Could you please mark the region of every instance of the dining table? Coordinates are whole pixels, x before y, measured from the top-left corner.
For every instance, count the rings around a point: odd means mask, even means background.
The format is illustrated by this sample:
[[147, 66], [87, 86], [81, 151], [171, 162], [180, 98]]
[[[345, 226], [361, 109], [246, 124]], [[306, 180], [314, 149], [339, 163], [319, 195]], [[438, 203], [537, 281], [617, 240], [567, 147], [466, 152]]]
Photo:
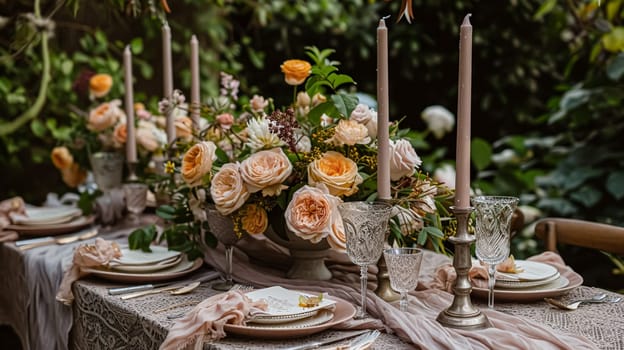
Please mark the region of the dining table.
[[[200, 286], [187, 294], [158, 293], [125, 300], [119, 295], [109, 295], [109, 289], [141, 284], [145, 281], [121, 281], [87, 273], [72, 284], [73, 303], [66, 305], [55, 299], [65, 271], [71, 266], [75, 247], [94, 242], [94, 238], [60, 245], [56, 244], [21, 250], [12, 241], [0, 244], [0, 325], [9, 325], [17, 335], [24, 349], [158, 349], [178, 320], [175, 316], [187, 313], [203, 300], [223, 292], [212, 289], [213, 277], [224, 268], [223, 247], [207, 250], [201, 266], [175, 279], [179, 283], [204, 279]], [[365, 320], [348, 320], [316, 332], [303, 332], [294, 336], [274, 337], [259, 333], [250, 335], [228, 333], [224, 338], [205, 342], [203, 349], [288, 349], [294, 346], [343, 338], [366, 329], [379, 329], [382, 333], [369, 348], [382, 349], [529, 348], [537, 343], [544, 349], [624, 349], [624, 302], [583, 304], [576, 312], [553, 308], [540, 297], [508, 296], [497, 300], [494, 309], [488, 309], [483, 293], [473, 293], [471, 300], [490, 319], [492, 326], [485, 330], [454, 330], [440, 325], [434, 318], [452, 301], [452, 294], [442, 288], [432, 288], [443, 266], [450, 266], [451, 258], [425, 249], [418, 288], [409, 294], [409, 309], [405, 313], [398, 311], [398, 302], [387, 302], [376, 295], [376, 266], [370, 266], [367, 298], [371, 317]], [[359, 268], [349, 263], [344, 253], [331, 252], [325, 262], [334, 275], [330, 281], [289, 280], [283, 267], [288, 266], [289, 258], [286, 250], [261, 237], [243, 239], [235, 251], [233, 277], [239, 286], [256, 290], [276, 285], [298, 290], [323, 292], [357, 306], [359, 298]], [[129, 234], [137, 227], [132, 224], [122, 223], [114, 226], [101, 227], [97, 237], [127, 246]], [[554, 297], [565, 300], [588, 297], [601, 291], [611, 297], [622, 296], [617, 293], [592, 286], [582, 285], [582, 281]], [[154, 216], [145, 215], [141, 220], [142, 224], [159, 223]]]

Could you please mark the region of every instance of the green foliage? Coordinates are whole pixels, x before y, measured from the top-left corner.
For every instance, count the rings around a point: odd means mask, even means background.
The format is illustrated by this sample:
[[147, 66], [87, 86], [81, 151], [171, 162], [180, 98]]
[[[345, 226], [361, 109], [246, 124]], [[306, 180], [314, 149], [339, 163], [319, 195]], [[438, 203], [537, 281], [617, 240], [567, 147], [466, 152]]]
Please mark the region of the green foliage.
[[141, 250], [144, 252], [151, 252], [150, 246], [155, 240], [157, 236], [157, 230], [155, 225], [150, 225], [145, 227], [134, 230], [128, 237], [129, 247], [132, 250]]

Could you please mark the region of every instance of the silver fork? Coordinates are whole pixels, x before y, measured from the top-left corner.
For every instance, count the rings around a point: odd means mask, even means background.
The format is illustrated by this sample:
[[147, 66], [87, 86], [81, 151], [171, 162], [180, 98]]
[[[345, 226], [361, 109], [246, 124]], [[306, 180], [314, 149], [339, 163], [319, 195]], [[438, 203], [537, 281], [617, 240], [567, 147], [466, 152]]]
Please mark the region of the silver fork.
[[[230, 291], [234, 291], [239, 290], [243, 292], [245, 292], [250, 291], [254, 289], [254, 287], [250, 285], [235, 284], [230, 290]], [[184, 316], [184, 315], [188, 312], [184, 311], [178, 313], [167, 315], [167, 319], [176, 319]]]

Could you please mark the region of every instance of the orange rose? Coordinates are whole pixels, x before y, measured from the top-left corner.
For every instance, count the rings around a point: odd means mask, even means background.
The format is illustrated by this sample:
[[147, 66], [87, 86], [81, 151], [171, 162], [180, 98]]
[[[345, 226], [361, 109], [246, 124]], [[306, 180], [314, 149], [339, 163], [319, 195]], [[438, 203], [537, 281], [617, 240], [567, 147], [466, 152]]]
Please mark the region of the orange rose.
[[215, 153], [216, 149], [216, 145], [210, 141], [205, 141], [196, 144], [189, 149], [185, 154], [182, 161], [181, 172], [182, 177], [189, 186], [196, 186], [201, 184], [203, 177], [211, 171], [212, 165], [216, 157]]
[[56, 147], [52, 150], [51, 154], [51, 158], [53, 163], [56, 168], [61, 170], [66, 169], [72, 166], [73, 162], [74, 162], [73, 157], [67, 148], [63, 146], [59, 146], [61, 147]]
[[112, 87], [113, 81], [112, 77], [108, 74], [97, 74], [90, 78], [89, 85], [89, 90], [91, 95], [97, 98], [103, 97], [107, 95]]
[[241, 220], [243, 230], [248, 233], [252, 235], [260, 234], [266, 231], [268, 224], [268, 217], [267, 213], [264, 208], [256, 204], [248, 204], [243, 207], [244, 215]]
[[113, 132], [113, 139], [116, 145], [120, 146], [125, 144], [126, 143], [127, 135], [127, 124], [125, 123], [120, 123], [118, 124], [117, 124]]
[[285, 75], [285, 80], [287, 84], [296, 86], [302, 84], [307, 78], [311, 73], [311, 65], [306, 61], [295, 59], [291, 60], [287, 60], [280, 66], [281, 70]]
[[61, 169], [61, 173], [64, 183], [73, 188], [77, 187], [85, 181], [87, 176], [87, 172], [83, 169], [76, 163], [72, 163], [69, 167], [65, 169]]
[[102, 131], [114, 125], [121, 119], [125, 120], [125, 114], [121, 108], [120, 109], [121, 101], [119, 100], [113, 100], [113, 101], [100, 104], [99, 106], [94, 109], [90, 111], [87, 124], [87, 129], [94, 131]]
[[314, 187], [318, 183], [323, 183], [328, 187], [329, 193], [335, 196], [350, 196], [358, 191], [358, 185], [363, 182], [363, 178], [359, 175], [357, 165], [354, 161], [337, 152], [330, 151], [323, 154], [321, 158], [316, 160], [309, 164], [308, 169], [308, 183]]

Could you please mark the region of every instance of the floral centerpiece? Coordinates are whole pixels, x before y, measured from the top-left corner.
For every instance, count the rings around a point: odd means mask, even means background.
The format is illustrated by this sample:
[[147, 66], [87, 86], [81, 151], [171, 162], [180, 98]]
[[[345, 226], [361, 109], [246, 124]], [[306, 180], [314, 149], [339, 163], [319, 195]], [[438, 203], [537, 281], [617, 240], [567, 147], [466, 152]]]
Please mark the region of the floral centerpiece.
[[[256, 95], [250, 98], [238, 97], [238, 82], [231, 76], [222, 73], [222, 93], [200, 108], [208, 126], [194, 134], [192, 140], [178, 141], [177, 147], [178, 154], [170, 159], [166, 166], [168, 176], [165, 180], [172, 191], [173, 203], [158, 208], [157, 213], [173, 223], [163, 232], [170, 248], [185, 251], [193, 258], [201, 255], [201, 244], [215, 246], [217, 242], [208, 231], [206, 208], [213, 207], [233, 221], [235, 235], [260, 235], [271, 229], [285, 239], [287, 231], [313, 244], [325, 242], [335, 250], [345, 250], [345, 235], [337, 205], [344, 201], [375, 200], [377, 181], [377, 115], [373, 108], [359, 102], [357, 95], [344, 90], [355, 85], [352, 77], [339, 73], [338, 62], [328, 60], [333, 50], [319, 50], [311, 46], [306, 52], [312, 63], [302, 60], [286, 60], [281, 67], [286, 83], [293, 87], [293, 103], [278, 109], [272, 99]], [[443, 249], [444, 227], [442, 218], [449, 217], [447, 209], [454, 192], [419, 169], [422, 161], [411, 144], [421, 137], [409, 129], [400, 129], [398, 121], [391, 124], [391, 156], [392, 202], [395, 207], [391, 227], [390, 243], [404, 245], [432, 243], [435, 249]], [[130, 245], [150, 241], [143, 236], [153, 237], [153, 228], [136, 231]], [[176, 101], [167, 101], [163, 104], [170, 108]], [[203, 231], [205, 241], [200, 242]]]

